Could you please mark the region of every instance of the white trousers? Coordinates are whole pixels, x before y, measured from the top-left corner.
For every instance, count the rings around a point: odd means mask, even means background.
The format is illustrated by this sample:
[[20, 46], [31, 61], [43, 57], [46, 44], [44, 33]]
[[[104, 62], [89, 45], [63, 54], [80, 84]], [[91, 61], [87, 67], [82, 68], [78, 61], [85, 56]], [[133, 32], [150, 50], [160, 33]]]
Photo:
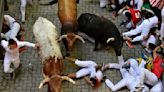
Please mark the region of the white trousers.
[[151, 43], [155, 45], [156, 43], [156, 37], [154, 35], [150, 35], [148, 39], [143, 41], [142, 44], [143, 45], [148, 48], [149, 43]]
[[90, 74], [90, 77], [96, 76], [96, 71], [95, 66], [97, 66], [97, 65], [95, 62], [91, 61], [83, 61], [77, 60], [76, 59], [75, 64], [80, 67], [82, 68], [77, 72], [76, 73], [76, 78], [78, 78], [83, 77]]
[[18, 58], [15, 59], [11, 58], [7, 57], [9, 56], [5, 56], [4, 61], [4, 72], [7, 73], [11, 73], [15, 70], [12, 68], [10, 68], [11, 63], [13, 63], [14, 67], [17, 68], [18, 68], [20, 63], [20, 59]]
[[107, 0], [100, 0], [100, 7], [102, 8], [109, 4], [109, 1]]
[[141, 8], [143, 4], [143, 0], [138, 0], [137, 5], [137, 10], [140, 10], [141, 12]]
[[10, 29], [6, 34], [5, 32], [5, 37], [8, 41], [10, 38], [16, 38], [17, 35], [20, 29], [20, 25], [16, 22], [14, 23], [13, 24]]
[[144, 69], [145, 83], [146, 83], [153, 86], [158, 82], [158, 79], [156, 75], [150, 71], [146, 69]]
[[146, 19], [138, 26], [134, 29], [127, 32], [125, 32], [124, 31], [123, 36], [133, 36], [138, 34], [140, 33], [142, 34], [133, 38], [132, 42], [143, 41], [143, 37], [148, 35], [149, 32], [151, 28], [155, 27], [155, 26], [158, 22], [158, 18], [155, 16], [150, 19], [152, 20]]
[[[120, 69], [121, 74], [123, 78], [124, 79], [121, 79], [118, 83], [114, 85], [108, 78], [105, 82], [109, 88], [111, 88], [112, 91], [116, 91], [120, 89], [121, 89], [121, 88], [126, 86], [129, 90], [133, 92], [135, 89], [135, 85], [136, 87], [139, 83], [143, 84], [143, 76], [140, 76], [140, 72], [141, 70], [139, 69], [143, 69], [145, 63], [142, 62], [138, 67], [138, 62], [134, 59], [129, 59], [125, 62], [128, 63], [126, 62], [130, 62], [130, 64], [131, 68], [130, 68], [129, 72], [126, 70], [121, 68], [122, 66], [122, 65], [114, 63], [109, 64], [108, 66], [110, 66], [107, 68], [113, 68]], [[143, 92], [147, 91], [149, 89], [145, 86], [144, 90]]]
[[[117, 91], [126, 86], [130, 91], [130, 92], [134, 92], [136, 90], [135, 87], [139, 84], [139, 80], [138, 80], [133, 76], [126, 70], [124, 69], [120, 69], [123, 79], [121, 79], [118, 83], [114, 85], [109, 79], [105, 79], [107, 80], [105, 82], [108, 87], [111, 88], [112, 91]], [[144, 90], [143, 88], [142, 92], [148, 92], [149, 88], [144, 85]]]
[[164, 38], [164, 8], [163, 6], [161, 13], [162, 20], [160, 32], [161, 36], [161, 38]]
[[25, 22], [25, 15], [27, 2], [29, 2], [29, 4], [32, 4], [32, 0], [21, 0], [20, 10], [21, 12], [21, 21], [24, 22]]

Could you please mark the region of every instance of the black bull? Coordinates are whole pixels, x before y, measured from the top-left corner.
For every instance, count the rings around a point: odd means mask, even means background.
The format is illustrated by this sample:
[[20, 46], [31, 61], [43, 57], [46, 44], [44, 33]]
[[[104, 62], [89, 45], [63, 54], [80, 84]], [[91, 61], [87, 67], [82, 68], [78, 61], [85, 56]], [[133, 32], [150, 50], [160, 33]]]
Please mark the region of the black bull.
[[[96, 15], [87, 13], [83, 13], [85, 14], [81, 14], [81, 15], [78, 19], [78, 27], [80, 31], [81, 32], [82, 32], [91, 37], [95, 39], [95, 46], [94, 50], [97, 50], [97, 47], [99, 43], [101, 43], [107, 45], [112, 45], [110, 46], [114, 47], [115, 53], [116, 51], [116, 56], [121, 56], [121, 51], [123, 44], [123, 37], [121, 36], [119, 31], [115, 25], [116, 24], [114, 24], [109, 20], [103, 17], [100, 17]], [[114, 40], [112, 40], [108, 42], [107, 43], [108, 38], [114, 38]]]

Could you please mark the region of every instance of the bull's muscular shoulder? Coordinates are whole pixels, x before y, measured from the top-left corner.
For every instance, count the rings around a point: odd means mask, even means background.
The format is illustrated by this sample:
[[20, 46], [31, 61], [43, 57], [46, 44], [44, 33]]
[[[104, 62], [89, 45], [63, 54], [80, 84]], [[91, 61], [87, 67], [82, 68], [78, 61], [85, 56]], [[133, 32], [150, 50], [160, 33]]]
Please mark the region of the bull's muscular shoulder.
[[59, 20], [60, 20], [62, 24], [67, 21], [76, 22], [77, 18], [77, 9], [76, 0], [59, 0], [58, 3], [58, 10], [59, 8], [58, 12]]

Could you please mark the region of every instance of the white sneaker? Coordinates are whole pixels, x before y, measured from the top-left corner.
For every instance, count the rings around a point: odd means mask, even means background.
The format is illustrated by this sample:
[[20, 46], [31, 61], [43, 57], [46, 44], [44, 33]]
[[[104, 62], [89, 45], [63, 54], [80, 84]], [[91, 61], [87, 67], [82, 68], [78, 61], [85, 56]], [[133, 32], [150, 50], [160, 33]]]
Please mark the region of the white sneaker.
[[26, 15], [22, 16], [21, 21], [23, 23], [25, 23], [25, 16]]
[[105, 6], [109, 4], [109, 1], [107, 0], [100, 0], [100, 8], [104, 8]]

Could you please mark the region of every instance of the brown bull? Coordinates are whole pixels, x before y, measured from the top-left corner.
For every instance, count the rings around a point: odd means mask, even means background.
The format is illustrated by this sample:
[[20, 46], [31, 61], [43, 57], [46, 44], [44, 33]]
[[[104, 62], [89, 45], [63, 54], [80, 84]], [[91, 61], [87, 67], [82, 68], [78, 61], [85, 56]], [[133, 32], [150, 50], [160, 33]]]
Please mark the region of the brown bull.
[[59, 44], [58, 43], [58, 38], [59, 38], [57, 33], [56, 28], [51, 22], [44, 18], [40, 17], [39, 17], [37, 21], [35, 23], [33, 27], [33, 31], [36, 41], [40, 44], [39, 55], [41, 58], [41, 59], [43, 66], [43, 74], [44, 80], [40, 83], [39, 88], [40, 90], [44, 84], [48, 84], [48, 92], [60, 92], [60, 91], [62, 80], [67, 80], [73, 83], [74, 84], [75, 82], [71, 79], [65, 76], [61, 76], [61, 74], [63, 66], [63, 58], [61, 53]]
[[61, 32], [62, 36], [60, 38], [61, 41], [63, 38], [63, 42], [65, 46], [67, 52], [67, 56], [69, 56], [69, 51], [72, 50], [73, 46], [74, 43], [76, 39], [78, 39], [82, 41], [83, 43], [85, 42], [83, 38], [80, 36], [75, 34], [77, 34], [77, 7], [76, 0], [59, 0], [58, 3], [58, 16], [60, 21], [62, 25]]

